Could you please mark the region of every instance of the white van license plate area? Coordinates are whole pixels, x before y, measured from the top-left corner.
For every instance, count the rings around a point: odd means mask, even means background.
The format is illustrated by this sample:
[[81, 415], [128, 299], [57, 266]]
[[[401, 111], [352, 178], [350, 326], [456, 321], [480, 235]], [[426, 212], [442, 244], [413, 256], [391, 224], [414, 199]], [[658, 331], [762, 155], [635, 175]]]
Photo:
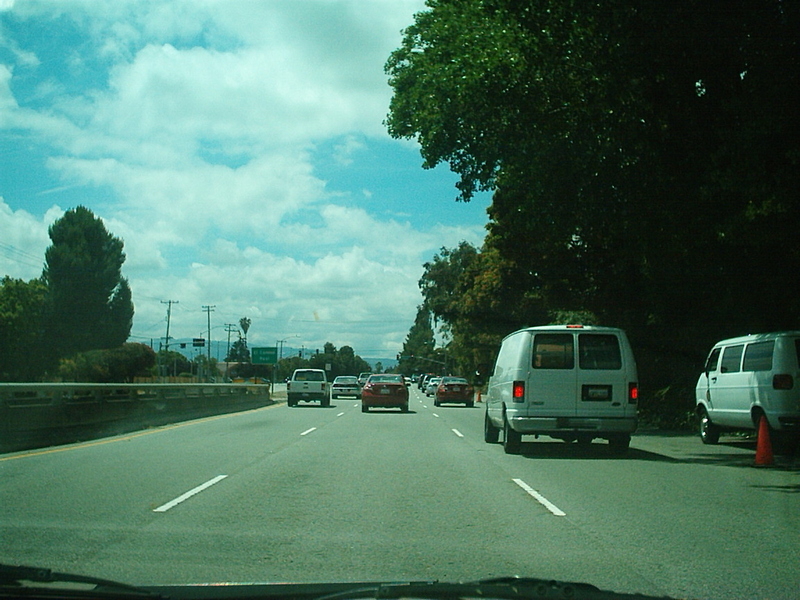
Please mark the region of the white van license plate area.
[[582, 385], [582, 392], [581, 396], [583, 401], [596, 402], [600, 402], [611, 401], [613, 397], [612, 385]]

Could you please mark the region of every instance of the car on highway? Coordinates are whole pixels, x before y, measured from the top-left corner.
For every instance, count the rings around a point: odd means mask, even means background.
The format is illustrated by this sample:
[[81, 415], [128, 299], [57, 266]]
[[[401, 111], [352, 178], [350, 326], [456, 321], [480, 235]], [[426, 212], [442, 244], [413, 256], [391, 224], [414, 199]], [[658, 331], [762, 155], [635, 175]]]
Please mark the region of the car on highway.
[[434, 396], [437, 388], [442, 377], [431, 377], [426, 380], [424, 391], [426, 396], [430, 397]]
[[[800, 451], [777, 443], [771, 468], [755, 423], [762, 410], [774, 445], [793, 425], [800, 406], [800, 358], [790, 335], [800, 318], [800, 0], [604, 0], [0, 0], [0, 552], [0, 600], [644, 600], [800, 600]], [[461, 381], [426, 392], [427, 381], [461, 376], [475, 388], [473, 401]], [[598, 324], [625, 331], [634, 355], [622, 343]], [[414, 373], [411, 386], [384, 380]]]
[[434, 406], [440, 406], [445, 403], [456, 403], [463, 404], [468, 407], [474, 407], [474, 397], [475, 391], [473, 386], [464, 378], [458, 377], [446, 376], [442, 377], [436, 388], [434, 396]]
[[331, 398], [336, 399], [340, 397], [351, 397], [360, 398], [361, 394], [361, 387], [358, 383], [358, 378], [354, 376], [336, 376], [331, 385]]
[[430, 378], [436, 375], [432, 373], [424, 373], [419, 376], [417, 382], [418, 389], [420, 389], [424, 394], [425, 390], [425, 386], [427, 382]]
[[361, 412], [368, 412], [372, 408], [398, 408], [403, 412], [409, 412], [409, 392], [402, 375], [396, 374], [373, 374], [367, 380], [362, 390], [361, 399]]
[[762, 416], [766, 419], [771, 438], [783, 447], [796, 442], [800, 436], [800, 331], [786, 331], [743, 336], [723, 340], [714, 345], [697, 380], [695, 398], [701, 440], [707, 444], [717, 444], [722, 432], [733, 430], [757, 430]]
[[322, 407], [326, 407], [330, 405], [330, 388], [327, 378], [326, 373], [323, 369], [304, 368], [300, 369], [296, 369], [287, 385], [287, 405], [290, 407], [296, 406], [299, 401], [310, 402], [319, 402]]
[[522, 435], [548, 436], [570, 442], [589, 444], [595, 438], [607, 439], [611, 451], [626, 452], [638, 424], [638, 372], [632, 349], [625, 332], [619, 328], [576, 325], [551, 325], [525, 328], [509, 334], [502, 341], [488, 385], [484, 423], [484, 438], [487, 443], [496, 443], [502, 431], [504, 452], [511, 454], [520, 452]]

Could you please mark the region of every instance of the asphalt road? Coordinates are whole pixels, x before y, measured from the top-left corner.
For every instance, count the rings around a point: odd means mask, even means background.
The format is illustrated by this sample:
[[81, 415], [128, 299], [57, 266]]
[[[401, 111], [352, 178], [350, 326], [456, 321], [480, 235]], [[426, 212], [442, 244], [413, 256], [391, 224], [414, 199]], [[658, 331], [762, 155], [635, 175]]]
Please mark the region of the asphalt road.
[[411, 412], [375, 411], [363, 415], [357, 400], [337, 399], [330, 408], [277, 406], [194, 421], [98, 441], [0, 456], [0, 562], [41, 566], [141, 584], [234, 581], [463, 580], [508, 575], [590, 582], [604, 589], [694, 598], [797, 598], [800, 594], [800, 459], [780, 457], [775, 468], [753, 468], [754, 443], [727, 438], [717, 447], [703, 446], [696, 436], [638, 433], [627, 457], [613, 456], [599, 440], [588, 448], [553, 440], [524, 438], [522, 455], [506, 456], [500, 446], [482, 442], [483, 407], [437, 406], [412, 387]]

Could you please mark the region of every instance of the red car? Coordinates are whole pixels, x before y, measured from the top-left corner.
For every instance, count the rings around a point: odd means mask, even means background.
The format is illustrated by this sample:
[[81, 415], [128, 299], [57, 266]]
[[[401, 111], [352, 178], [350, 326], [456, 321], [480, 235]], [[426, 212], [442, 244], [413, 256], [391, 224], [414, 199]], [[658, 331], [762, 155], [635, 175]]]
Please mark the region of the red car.
[[435, 392], [434, 406], [439, 406], [443, 403], [462, 403], [469, 407], [474, 406], [474, 387], [468, 383], [466, 379], [458, 377], [443, 377], [440, 382]]
[[402, 375], [396, 374], [377, 374], [369, 376], [361, 391], [362, 412], [368, 412], [371, 407], [393, 407], [400, 408], [404, 413], [409, 411], [409, 393]]

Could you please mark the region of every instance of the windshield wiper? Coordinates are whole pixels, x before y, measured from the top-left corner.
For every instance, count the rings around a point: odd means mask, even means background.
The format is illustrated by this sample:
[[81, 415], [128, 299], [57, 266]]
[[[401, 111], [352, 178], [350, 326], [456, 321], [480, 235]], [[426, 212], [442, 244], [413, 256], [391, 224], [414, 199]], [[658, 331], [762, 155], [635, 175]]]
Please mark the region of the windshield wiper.
[[[606, 591], [589, 584], [530, 578], [508, 577], [453, 583], [433, 581], [294, 584], [198, 584], [137, 587], [113, 581], [86, 576], [53, 572], [49, 569], [24, 566], [12, 566], [0, 564], [0, 599], [14, 597], [72, 599], [80, 598], [165, 600], [170, 597], [176, 600], [260, 600], [268, 599], [297, 600], [345, 600], [371, 598], [378, 600], [398, 600], [402, 598], [437, 600], [493, 599], [502, 600], [533, 600], [558, 598], [564, 600], [657, 600], [653, 596]], [[666, 596], [659, 599], [669, 600]]]
[[[602, 590], [591, 584], [529, 578], [506, 577], [461, 583], [431, 582], [393, 583], [358, 586], [336, 593], [317, 597], [315, 600], [346, 600], [360, 598], [388, 599], [413, 598], [433, 600], [458, 600], [484, 598], [490, 598], [502, 600], [533, 600], [558, 598], [566, 600], [608, 600], [612, 598], [623, 600], [654, 600], [656, 597], [637, 594], [625, 594]], [[664, 596], [661, 600], [670, 600]]]
[[55, 572], [46, 568], [0, 564], [0, 598], [11, 593], [14, 597], [25, 596], [35, 597], [41, 595], [42, 590], [47, 590], [49, 595], [105, 597], [124, 598], [150, 598], [155, 599], [164, 597], [149, 590], [118, 582], [87, 576]]

